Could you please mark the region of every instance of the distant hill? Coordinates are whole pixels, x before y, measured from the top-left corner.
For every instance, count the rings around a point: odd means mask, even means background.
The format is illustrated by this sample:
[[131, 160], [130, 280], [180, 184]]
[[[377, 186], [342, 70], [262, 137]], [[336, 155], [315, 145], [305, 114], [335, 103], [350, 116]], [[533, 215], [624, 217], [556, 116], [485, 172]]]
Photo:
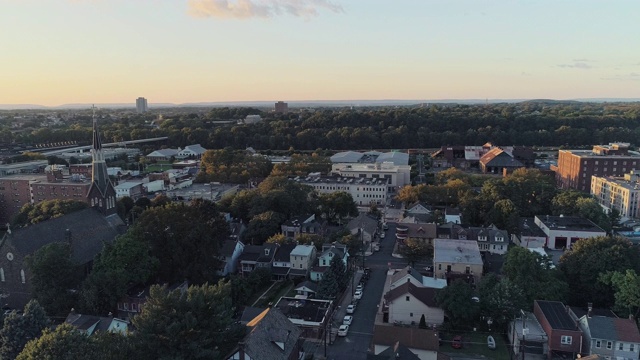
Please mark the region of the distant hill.
[[[296, 108], [305, 107], [344, 107], [351, 106], [355, 107], [368, 106], [413, 106], [433, 104], [468, 104], [527, 103], [556, 105], [561, 104], [574, 104], [584, 102], [639, 102], [640, 98], [585, 98], [583, 99], [568, 99], [564, 100], [544, 99], [454, 99], [422, 100], [395, 100], [391, 99], [373, 100], [319, 100], [297, 101], [287, 101], [290, 107]], [[150, 109], [158, 108], [193, 107], [250, 107], [269, 108], [274, 106], [275, 101], [229, 101], [225, 102], [198, 102], [177, 104], [173, 103], [148, 103]], [[72, 103], [55, 106], [46, 106], [35, 104], [0, 104], [0, 110], [51, 109], [85, 109], [89, 108], [94, 104]], [[123, 109], [135, 109], [135, 103], [97, 103], [94, 105], [100, 108]]]

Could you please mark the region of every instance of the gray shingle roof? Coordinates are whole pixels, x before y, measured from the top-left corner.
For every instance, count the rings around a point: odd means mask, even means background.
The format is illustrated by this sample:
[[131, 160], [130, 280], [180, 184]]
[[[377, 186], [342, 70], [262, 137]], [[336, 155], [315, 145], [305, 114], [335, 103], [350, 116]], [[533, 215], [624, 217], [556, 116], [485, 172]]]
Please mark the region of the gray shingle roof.
[[[301, 330], [288, 319], [279, 309], [267, 309], [247, 324], [251, 329], [249, 333], [244, 340], [244, 350], [247, 355], [254, 359], [269, 360], [277, 360], [288, 359], [291, 353], [295, 348], [301, 334]], [[284, 349], [280, 348], [276, 343], [284, 343]]]
[[117, 214], [105, 217], [95, 209], [88, 208], [23, 228], [13, 230], [7, 239], [22, 255], [29, 255], [46, 245], [56, 242], [67, 242], [66, 230], [68, 229], [70, 233], [74, 261], [84, 264], [94, 259], [95, 255], [102, 250], [104, 243], [111, 243], [116, 236], [124, 232], [124, 224]]

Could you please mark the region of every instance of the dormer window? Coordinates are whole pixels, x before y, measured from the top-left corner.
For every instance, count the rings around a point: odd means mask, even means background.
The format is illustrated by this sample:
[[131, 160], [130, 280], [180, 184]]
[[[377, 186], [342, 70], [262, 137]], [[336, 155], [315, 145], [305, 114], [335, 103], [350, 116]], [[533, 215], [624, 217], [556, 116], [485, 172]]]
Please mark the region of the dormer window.
[[504, 238], [502, 237], [497, 237], [494, 239], [498, 242], [503, 242], [504, 240]]
[[479, 236], [478, 239], [480, 241], [487, 241], [487, 237], [485, 236]]
[[271, 249], [266, 248], [268, 249], [264, 249], [264, 252], [265, 256], [269, 256], [270, 250]]

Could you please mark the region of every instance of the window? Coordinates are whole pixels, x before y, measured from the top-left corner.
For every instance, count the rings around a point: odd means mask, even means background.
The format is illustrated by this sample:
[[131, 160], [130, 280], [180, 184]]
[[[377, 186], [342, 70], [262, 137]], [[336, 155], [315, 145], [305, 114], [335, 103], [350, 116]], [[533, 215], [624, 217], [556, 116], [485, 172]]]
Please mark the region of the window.
[[438, 270], [442, 270], [442, 264], [438, 264]]
[[572, 343], [572, 336], [568, 336], [565, 335], [561, 336], [561, 344], [566, 345], [571, 345]]
[[601, 348], [601, 342], [600, 340], [596, 340], [595, 343], [595, 348]]
[[406, 296], [406, 301], [410, 301], [410, 296]]
[[410, 313], [410, 317], [413, 317], [413, 313]]
[[5, 277], [3, 268], [0, 268], [0, 281], [5, 282]]
[[620, 342], [618, 348], [618, 350], [622, 351], [624, 347], [624, 343]]
[[634, 344], [629, 344], [629, 351], [631, 352], [635, 352], [635, 348]]
[[610, 341], [607, 341], [607, 349], [612, 349], [613, 345], [614, 344]]

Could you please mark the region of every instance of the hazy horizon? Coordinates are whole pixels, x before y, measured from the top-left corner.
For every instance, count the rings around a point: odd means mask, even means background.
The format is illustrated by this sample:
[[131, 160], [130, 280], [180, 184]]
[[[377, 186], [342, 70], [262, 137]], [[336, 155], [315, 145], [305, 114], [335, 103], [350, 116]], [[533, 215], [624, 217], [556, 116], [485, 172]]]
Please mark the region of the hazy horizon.
[[540, 1], [511, 3], [500, 0], [477, 1], [473, 0], [444, 1], [428, 0], [395, 2], [380, 0], [183, 0], [165, 1], [143, 0], [1, 0], [0, 20], [8, 31], [0, 32], [0, 49], [4, 55], [1, 69], [0, 104], [40, 104], [44, 106], [101, 103], [131, 103], [141, 96], [153, 103], [250, 102], [265, 99], [289, 101], [358, 101], [349, 99], [640, 99], [640, 51], [635, 42], [640, 35], [636, 15], [640, 10], [640, 1], [622, 0], [613, 5], [596, 0], [573, 2]]

